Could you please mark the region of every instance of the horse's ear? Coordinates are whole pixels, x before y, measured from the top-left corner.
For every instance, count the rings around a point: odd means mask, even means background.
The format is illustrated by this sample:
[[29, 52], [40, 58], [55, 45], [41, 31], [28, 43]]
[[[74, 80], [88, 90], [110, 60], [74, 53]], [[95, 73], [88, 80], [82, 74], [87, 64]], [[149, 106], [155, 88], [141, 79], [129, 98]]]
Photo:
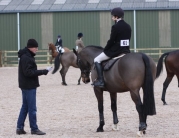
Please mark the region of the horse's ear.
[[73, 51], [77, 57], [77, 52], [73, 47]]

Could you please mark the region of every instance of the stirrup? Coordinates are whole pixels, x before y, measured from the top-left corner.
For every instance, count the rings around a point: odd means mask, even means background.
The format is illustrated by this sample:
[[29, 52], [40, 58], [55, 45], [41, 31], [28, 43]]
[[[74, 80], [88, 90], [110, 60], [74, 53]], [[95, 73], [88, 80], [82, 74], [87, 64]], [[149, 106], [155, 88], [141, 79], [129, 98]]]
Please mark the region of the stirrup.
[[91, 85], [93, 85], [95, 87], [104, 88], [105, 85], [104, 82], [100, 82], [99, 80], [95, 80]]

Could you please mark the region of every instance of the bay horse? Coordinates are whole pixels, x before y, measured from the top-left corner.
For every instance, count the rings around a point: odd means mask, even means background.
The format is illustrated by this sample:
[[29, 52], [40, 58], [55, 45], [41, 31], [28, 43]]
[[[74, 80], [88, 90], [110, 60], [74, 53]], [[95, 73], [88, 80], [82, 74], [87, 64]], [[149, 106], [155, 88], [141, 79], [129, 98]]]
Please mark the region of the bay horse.
[[[48, 43], [49, 51], [52, 56], [50, 59], [50, 63], [52, 64], [52, 60], [58, 55], [58, 51], [57, 53], [56, 48], [54, 44], [52, 43]], [[66, 52], [70, 52], [70, 49], [66, 48], [68, 47], [63, 47], [65, 51]]]
[[172, 77], [173, 79], [174, 75], [176, 75], [178, 80], [178, 88], [179, 86], [179, 50], [174, 50], [176, 51], [167, 52], [161, 55], [161, 56], [158, 61], [157, 68], [156, 78], [158, 78], [163, 70], [163, 58], [165, 57], [164, 63], [165, 63], [166, 70], [167, 74], [167, 76], [163, 84], [163, 88], [161, 100], [162, 100], [164, 105], [168, 105], [167, 104], [165, 100], [166, 91], [169, 85], [172, 80]]
[[[97, 132], [104, 132], [103, 127], [105, 124], [103, 110], [103, 91], [108, 91], [110, 95], [111, 101], [111, 109], [113, 113], [113, 130], [118, 130], [117, 103], [117, 93], [127, 92], [129, 91], [132, 99], [136, 106], [136, 109], [139, 115], [139, 131], [136, 133], [141, 137], [145, 133], [147, 126], [147, 115], [154, 115], [156, 114], [154, 94], [154, 82], [156, 75], [156, 67], [155, 62], [151, 58], [146, 55], [142, 53], [129, 53], [124, 56], [115, 62], [113, 66], [108, 71], [104, 71], [105, 88], [93, 87], [94, 92], [98, 102], [99, 120], [99, 127], [97, 128]], [[77, 56], [78, 65], [81, 70], [81, 76], [84, 83], [90, 82], [89, 74], [91, 70], [91, 78], [93, 83], [97, 77], [97, 73], [94, 67], [94, 58], [103, 52], [103, 48], [99, 46], [92, 46], [92, 45], [84, 48], [81, 52], [77, 53], [75, 49], [72, 49]], [[140, 88], [144, 89], [143, 90], [143, 103], [142, 103], [139, 92]]]
[[[53, 69], [52, 74], [56, 73], [56, 72], [60, 67], [60, 63], [62, 66], [62, 67], [60, 71], [60, 72], [62, 79], [62, 83], [60, 84], [65, 85], [67, 85], [65, 78], [67, 72], [70, 66], [72, 66], [76, 68], [79, 68], [77, 64], [77, 56], [72, 52], [74, 51], [69, 51], [71, 52], [64, 52], [63, 54], [57, 53], [59, 54], [55, 57], [54, 66], [54, 71]], [[80, 78], [78, 80], [78, 85], [80, 85], [81, 76], [80, 74]]]

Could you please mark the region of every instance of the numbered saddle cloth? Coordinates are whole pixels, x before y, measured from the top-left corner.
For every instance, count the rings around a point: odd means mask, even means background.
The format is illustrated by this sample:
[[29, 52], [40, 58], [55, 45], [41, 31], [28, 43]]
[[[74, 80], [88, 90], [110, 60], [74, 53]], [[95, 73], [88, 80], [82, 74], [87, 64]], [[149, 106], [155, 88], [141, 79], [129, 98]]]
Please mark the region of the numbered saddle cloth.
[[117, 57], [111, 58], [113, 59], [106, 60], [101, 63], [104, 71], [108, 71], [114, 64], [115, 62], [127, 54], [122, 54]]
[[57, 52], [64, 53], [64, 48], [61, 48], [63, 47], [59, 45], [57, 46], [56, 47]]

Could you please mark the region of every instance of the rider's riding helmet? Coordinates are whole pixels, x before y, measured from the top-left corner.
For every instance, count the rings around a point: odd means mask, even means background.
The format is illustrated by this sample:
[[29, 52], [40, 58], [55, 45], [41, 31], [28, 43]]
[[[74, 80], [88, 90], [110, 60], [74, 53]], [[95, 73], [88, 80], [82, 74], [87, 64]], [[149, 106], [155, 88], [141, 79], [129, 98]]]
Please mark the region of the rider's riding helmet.
[[78, 33], [78, 37], [81, 37], [79, 38], [83, 37], [83, 34], [82, 33]]
[[117, 7], [113, 9], [112, 8], [111, 15], [116, 16], [120, 18], [122, 17], [123, 19], [124, 15], [124, 11], [119, 7]]

